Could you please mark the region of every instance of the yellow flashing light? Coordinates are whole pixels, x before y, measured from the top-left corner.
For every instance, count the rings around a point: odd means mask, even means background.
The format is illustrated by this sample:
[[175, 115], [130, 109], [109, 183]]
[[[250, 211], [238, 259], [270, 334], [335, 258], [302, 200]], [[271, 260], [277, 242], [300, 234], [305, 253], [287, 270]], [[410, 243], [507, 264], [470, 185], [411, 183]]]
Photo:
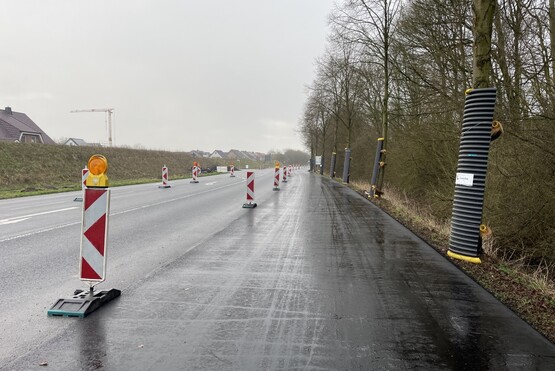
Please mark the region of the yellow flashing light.
[[85, 185], [92, 188], [97, 187], [105, 188], [108, 187], [108, 178], [106, 174], [108, 168], [108, 164], [107, 160], [104, 156], [100, 155], [94, 155], [89, 158], [88, 164], [89, 174], [85, 181]]
[[277, 160], [275, 163], [275, 168], [278, 169], [280, 168], [280, 164]]
[[477, 264], [480, 264], [481, 262], [480, 258], [476, 257], [470, 257], [454, 253], [450, 251], [448, 251], [447, 254], [452, 258], [469, 262]]

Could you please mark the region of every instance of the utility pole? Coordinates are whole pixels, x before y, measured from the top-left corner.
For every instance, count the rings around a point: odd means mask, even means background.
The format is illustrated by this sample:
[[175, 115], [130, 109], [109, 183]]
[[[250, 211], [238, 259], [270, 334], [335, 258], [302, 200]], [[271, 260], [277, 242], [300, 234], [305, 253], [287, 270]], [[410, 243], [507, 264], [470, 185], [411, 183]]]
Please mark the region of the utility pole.
[[105, 113], [105, 117], [107, 129], [108, 143], [111, 148], [113, 145], [112, 124], [112, 117], [114, 110], [114, 108], [104, 108], [102, 109], [89, 109], [73, 110], [69, 112], [71, 113], [92, 112], [103, 112]]

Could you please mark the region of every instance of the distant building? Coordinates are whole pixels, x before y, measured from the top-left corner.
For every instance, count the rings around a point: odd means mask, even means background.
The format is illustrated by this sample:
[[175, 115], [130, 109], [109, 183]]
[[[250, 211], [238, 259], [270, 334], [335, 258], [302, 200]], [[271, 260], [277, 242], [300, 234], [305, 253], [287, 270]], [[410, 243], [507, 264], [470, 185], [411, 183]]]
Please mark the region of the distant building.
[[246, 152], [238, 150], [232, 149], [228, 152], [227, 157], [228, 159], [235, 160], [252, 160], [252, 158]]
[[219, 158], [226, 159], [227, 157], [227, 153], [220, 150], [215, 150], [207, 157], [212, 158]]
[[82, 139], [78, 138], [68, 138], [64, 143], [64, 145], [73, 146], [102, 146], [98, 143], [89, 143]]
[[193, 157], [196, 158], [200, 158], [209, 157], [211, 153], [199, 150], [194, 150], [190, 152]]
[[24, 113], [16, 112], [12, 111], [11, 107], [6, 107], [4, 110], [0, 109], [0, 141], [27, 143], [56, 144], [55, 142]]

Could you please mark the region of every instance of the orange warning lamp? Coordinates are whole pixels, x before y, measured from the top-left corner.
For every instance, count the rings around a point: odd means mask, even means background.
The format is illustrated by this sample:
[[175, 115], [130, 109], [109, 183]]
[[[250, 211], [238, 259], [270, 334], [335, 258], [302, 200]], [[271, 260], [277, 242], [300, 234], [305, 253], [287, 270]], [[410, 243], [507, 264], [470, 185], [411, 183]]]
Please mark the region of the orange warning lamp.
[[106, 174], [108, 168], [108, 164], [107, 160], [104, 156], [100, 155], [94, 155], [89, 158], [88, 164], [89, 174], [84, 184], [88, 187], [97, 187], [104, 188], [108, 187], [108, 178]]
[[277, 160], [275, 163], [275, 168], [278, 169], [280, 168], [280, 164]]

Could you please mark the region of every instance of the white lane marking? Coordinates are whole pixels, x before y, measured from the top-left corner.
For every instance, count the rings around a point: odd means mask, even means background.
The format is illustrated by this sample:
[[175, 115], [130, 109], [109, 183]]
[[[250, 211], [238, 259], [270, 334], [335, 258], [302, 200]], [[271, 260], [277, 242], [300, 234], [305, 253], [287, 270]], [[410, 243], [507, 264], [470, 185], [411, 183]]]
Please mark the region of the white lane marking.
[[81, 221], [77, 221], [79, 222], [75, 222], [61, 225], [43, 229], [14, 236], [3, 239], [0, 239], [0, 243], [1, 243], [21, 238], [32, 236], [36, 234], [44, 233], [47, 232], [63, 228], [70, 226], [81, 224]]
[[13, 224], [24, 221], [30, 218], [24, 218], [20, 219], [9, 220], [9, 219], [4, 220], [0, 220], [0, 225]]
[[35, 216], [45, 215], [60, 212], [76, 209], [79, 208], [77, 206], [73, 207], [55, 210], [32, 214], [16, 217], [5, 219], [0, 220], [0, 225], [5, 224], [9, 224], [14, 223], [28, 219]]
[[204, 184], [208, 186], [216, 184], [218, 182], [208, 182], [210, 183], [206, 183]]

